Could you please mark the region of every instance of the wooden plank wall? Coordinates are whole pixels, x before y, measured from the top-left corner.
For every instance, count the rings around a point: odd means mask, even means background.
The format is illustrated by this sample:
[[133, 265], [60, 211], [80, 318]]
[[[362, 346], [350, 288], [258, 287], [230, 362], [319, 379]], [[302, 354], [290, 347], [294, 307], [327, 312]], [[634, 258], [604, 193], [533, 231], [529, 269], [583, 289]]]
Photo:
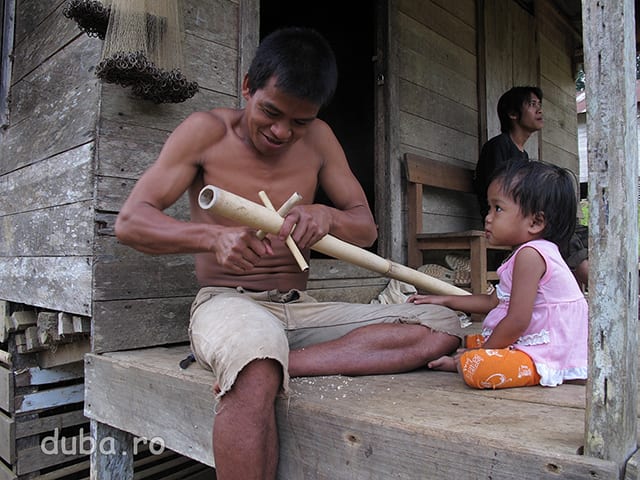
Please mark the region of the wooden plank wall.
[[[199, 93], [183, 103], [158, 105], [133, 97], [128, 90], [112, 85], [104, 85], [99, 122], [100, 128], [96, 168], [96, 220], [98, 225], [94, 254], [94, 280], [93, 347], [96, 352], [141, 347], [148, 345], [186, 341], [189, 307], [197, 288], [191, 255], [148, 256], [118, 243], [113, 232], [113, 224], [123, 202], [142, 173], [157, 157], [169, 133], [192, 112], [210, 109], [217, 106], [234, 107], [237, 102], [237, 71], [239, 6], [237, 0], [184, 0], [183, 13], [186, 36], [184, 50], [186, 75], [199, 83]], [[179, 218], [188, 219], [188, 204], [186, 196], [166, 213]]]
[[[536, 3], [536, 16], [513, 0], [495, 0], [454, 2], [401, 0], [399, 38], [400, 65], [399, 94], [401, 150], [420, 154], [452, 163], [472, 167], [476, 164], [482, 137], [490, 138], [500, 132], [496, 108], [499, 96], [514, 85], [539, 85], [544, 93], [545, 130], [529, 139], [526, 148], [531, 158], [550, 161], [577, 170], [577, 125], [575, 107], [575, 91], [571, 61], [574, 47], [574, 34], [548, 0]], [[429, 232], [458, 231], [481, 226], [475, 198], [448, 195], [435, 189], [425, 190], [423, 222]], [[486, 104], [486, 113], [478, 99], [478, 86], [484, 86], [481, 101]], [[476, 8], [480, 8], [482, 28], [477, 28]], [[481, 42], [482, 48], [477, 52], [477, 42]]]
[[99, 96], [98, 82], [93, 73], [93, 67], [99, 59], [100, 43], [81, 34], [75, 23], [62, 16], [63, 1], [22, 0], [16, 3], [15, 43], [9, 127], [0, 136], [0, 187], [3, 193], [3, 201], [0, 205], [0, 236], [3, 240], [0, 249], [0, 297], [7, 300], [85, 315], [91, 312], [91, 246], [93, 242], [91, 207], [93, 192], [92, 163]]
[[[469, 0], [454, 2], [439, 0], [418, 1], [400, 0], [399, 5], [399, 41], [400, 67], [399, 72], [400, 148], [402, 152], [410, 152], [468, 167], [475, 165], [478, 153], [478, 111], [477, 88], [476, 13], [475, 1]], [[424, 207], [424, 224], [430, 232], [445, 232], [478, 227], [480, 223], [474, 196], [462, 198], [436, 189], [427, 189]]]
[[[484, 72], [486, 91], [487, 119], [481, 119], [486, 127], [486, 138], [489, 139], [500, 133], [500, 124], [497, 112], [497, 104], [501, 95], [514, 86], [538, 85], [538, 49], [536, 45], [536, 25], [534, 16], [512, 0], [486, 0], [484, 4], [484, 49], [485, 53]], [[525, 147], [531, 158], [539, 158], [538, 135], [534, 134], [528, 141]]]
[[578, 137], [577, 126], [575, 75], [573, 61], [575, 50], [575, 41], [568, 24], [552, 7], [549, 0], [539, 2], [537, 17], [537, 23], [540, 53], [540, 85], [544, 95], [543, 106], [545, 125], [541, 133], [540, 159], [570, 169], [579, 177]]

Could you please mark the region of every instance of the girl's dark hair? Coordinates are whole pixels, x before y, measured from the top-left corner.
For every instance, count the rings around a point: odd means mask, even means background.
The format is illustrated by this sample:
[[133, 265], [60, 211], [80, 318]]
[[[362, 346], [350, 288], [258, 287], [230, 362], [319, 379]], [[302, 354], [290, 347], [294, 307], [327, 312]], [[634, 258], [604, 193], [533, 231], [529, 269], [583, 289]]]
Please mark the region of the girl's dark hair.
[[524, 104], [530, 101], [532, 94], [537, 96], [541, 102], [543, 98], [543, 94], [540, 88], [533, 86], [516, 86], [504, 93], [500, 98], [497, 105], [497, 111], [501, 127], [501, 132], [505, 133], [509, 133], [511, 129], [512, 120], [509, 115], [516, 115], [519, 120], [521, 116]]
[[337, 67], [334, 53], [327, 41], [317, 31], [307, 28], [289, 27], [274, 31], [264, 38], [260, 44], [248, 72], [249, 89], [251, 94], [264, 87], [272, 76], [276, 78], [276, 87], [280, 89], [287, 94], [310, 101], [321, 107], [326, 106], [334, 94], [337, 84]]
[[513, 199], [519, 206], [523, 215], [544, 215], [545, 226], [541, 237], [557, 244], [561, 252], [565, 253], [576, 226], [577, 200], [576, 179], [574, 174], [570, 170], [554, 165], [538, 161], [513, 160], [497, 172], [494, 181], [499, 181], [502, 191]]

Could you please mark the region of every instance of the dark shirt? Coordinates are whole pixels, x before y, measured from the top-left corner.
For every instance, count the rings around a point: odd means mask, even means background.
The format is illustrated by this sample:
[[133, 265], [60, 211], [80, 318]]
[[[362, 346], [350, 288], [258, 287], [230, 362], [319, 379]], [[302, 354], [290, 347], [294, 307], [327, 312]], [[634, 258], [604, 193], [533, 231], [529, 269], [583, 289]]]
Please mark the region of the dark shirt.
[[477, 163], [474, 178], [474, 187], [480, 207], [480, 211], [483, 219], [483, 221], [489, 210], [487, 199], [487, 193], [488, 187], [492, 180], [495, 172], [512, 160], [521, 160], [528, 161], [529, 157], [526, 151], [520, 151], [511, 138], [508, 133], [502, 133], [487, 141], [483, 146]]

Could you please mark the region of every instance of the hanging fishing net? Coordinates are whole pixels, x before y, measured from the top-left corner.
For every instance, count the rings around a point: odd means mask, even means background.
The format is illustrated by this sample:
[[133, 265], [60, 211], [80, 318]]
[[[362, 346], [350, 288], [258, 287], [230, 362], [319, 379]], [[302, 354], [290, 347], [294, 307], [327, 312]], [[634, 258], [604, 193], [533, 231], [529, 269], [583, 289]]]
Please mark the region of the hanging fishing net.
[[63, 15], [69, 19], [75, 20], [81, 30], [89, 36], [104, 39], [108, 27], [110, 6], [111, 0], [98, 1], [96, 0], [68, 0], [63, 9]]
[[[184, 35], [178, 0], [109, 0], [108, 8], [103, 1], [102, 6], [107, 12], [108, 24], [104, 37], [104, 44], [100, 63], [96, 66], [96, 75], [105, 82], [118, 84], [124, 87], [131, 87], [133, 94], [156, 103], [175, 103], [184, 101], [193, 96], [198, 90], [197, 82], [188, 80], [184, 74], [183, 43]], [[71, 0], [66, 8], [72, 3], [76, 3], [80, 0]]]

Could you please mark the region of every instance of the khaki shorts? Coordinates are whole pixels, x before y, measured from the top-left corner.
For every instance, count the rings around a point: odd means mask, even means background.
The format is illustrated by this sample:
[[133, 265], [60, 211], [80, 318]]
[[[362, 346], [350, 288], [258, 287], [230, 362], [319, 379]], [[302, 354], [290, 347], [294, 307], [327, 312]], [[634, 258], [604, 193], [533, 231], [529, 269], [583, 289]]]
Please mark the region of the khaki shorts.
[[447, 308], [435, 305], [398, 304], [394, 305], [340, 303], [336, 302], [318, 302], [304, 291], [293, 290], [283, 293], [276, 291], [254, 292], [239, 288], [204, 287], [198, 293], [192, 305], [189, 331], [193, 353], [198, 363], [216, 375], [221, 396], [230, 389], [242, 368], [253, 360], [270, 358], [279, 362], [283, 369], [283, 391], [288, 392], [288, 363], [289, 349], [298, 349], [309, 345], [336, 339], [359, 327], [371, 324], [400, 322], [425, 325], [434, 330], [464, 338], [465, 333], [455, 312]]

